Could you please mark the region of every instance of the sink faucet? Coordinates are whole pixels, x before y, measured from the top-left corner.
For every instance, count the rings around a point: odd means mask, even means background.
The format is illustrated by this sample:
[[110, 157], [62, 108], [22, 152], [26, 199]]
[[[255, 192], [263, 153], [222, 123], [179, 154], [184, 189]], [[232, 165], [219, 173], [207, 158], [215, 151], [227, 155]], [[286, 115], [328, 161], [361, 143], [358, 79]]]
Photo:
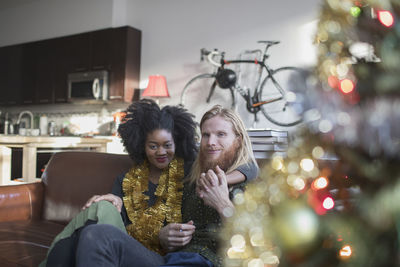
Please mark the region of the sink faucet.
[[26, 110], [21, 112], [20, 113], [18, 117], [17, 124], [19, 126], [21, 119], [24, 114], [26, 114], [30, 116], [30, 129], [33, 129], [33, 113], [30, 111]]

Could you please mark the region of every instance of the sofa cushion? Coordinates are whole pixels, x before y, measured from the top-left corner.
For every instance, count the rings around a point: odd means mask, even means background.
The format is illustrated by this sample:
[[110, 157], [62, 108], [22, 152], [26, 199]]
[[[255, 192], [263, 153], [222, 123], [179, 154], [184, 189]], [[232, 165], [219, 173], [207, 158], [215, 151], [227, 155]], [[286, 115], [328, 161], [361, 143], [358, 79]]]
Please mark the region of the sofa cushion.
[[92, 195], [110, 193], [112, 188], [113, 183], [117, 176], [126, 172], [132, 166], [132, 162], [128, 155], [112, 154], [96, 152], [70, 151], [72, 152], [61, 152], [53, 155], [42, 177], [42, 180], [45, 186], [45, 194], [43, 206], [43, 220], [66, 223], [78, 214], [84, 204]]
[[37, 266], [45, 258], [48, 249], [56, 235], [64, 229], [65, 225], [57, 223], [41, 221], [16, 221], [12, 222], [0, 222], [0, 266]]

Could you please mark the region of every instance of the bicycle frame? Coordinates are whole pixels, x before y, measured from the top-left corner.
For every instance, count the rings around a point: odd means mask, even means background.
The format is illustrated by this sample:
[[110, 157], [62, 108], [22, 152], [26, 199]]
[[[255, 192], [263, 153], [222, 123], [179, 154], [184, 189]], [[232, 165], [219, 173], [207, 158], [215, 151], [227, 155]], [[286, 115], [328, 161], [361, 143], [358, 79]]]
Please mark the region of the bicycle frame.
[[225, 66], [231, 64], [255, 64], [259, 66], [258, 73], [258, 77], [257, 82], [255, 86], [253, 95], [250, 94], [250, 90], [248, 88], [247, 92], [237, 84], [236, 84], [235, 88], [246, 101], [246, 107], [248, 111], [254, 114], [258, 113], [260, 110], [260, 106], [269, 103], [280, 100], [284, 97], [275, 98], [267, 101], [260, 101], [259, 99], [260, 95], [259, 92], [262, 74], [265, 68], [268, 77], [272, 80], [274, 84], [278, 85], [277, 87], [281, 94], [284, 95], [284, 91], [279, 85], [273, 77], [274, 70], [264, 63], [270, 57], [266, 53], [269, 46], [267, 46], [263, 55], [262, 61], [256, 60], [258, 59], [252, 60], [225, 60], [223, 53], [221, 56], [219, 69], [224, 69]]

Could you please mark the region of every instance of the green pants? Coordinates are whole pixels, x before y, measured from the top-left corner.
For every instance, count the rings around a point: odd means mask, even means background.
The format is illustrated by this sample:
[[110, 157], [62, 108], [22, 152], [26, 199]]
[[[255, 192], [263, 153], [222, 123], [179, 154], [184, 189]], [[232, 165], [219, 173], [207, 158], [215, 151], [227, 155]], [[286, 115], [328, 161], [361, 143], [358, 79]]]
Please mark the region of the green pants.
[[[66, 226], [63, 231], [58, 234], [53, 241], [47, 253], [48, 256], [50, 252], [56, 243], [61, 240], [69, 237], [73, 234], [75, 230], [80, 228], [85, 225], [88, 220], [92, 220], [97, 222], [97, 224], [109, 224], [114, 226], [126, 232], [125, 227], [120, 214], [116, 208], [110, 202], [106, 201], [99, 201], [101, 202], [94, 203], [88, 208], [82, 211], [73, 219]], [[47, 257], [46, 258], [38, 267], [45, 267], [47, 262]]]

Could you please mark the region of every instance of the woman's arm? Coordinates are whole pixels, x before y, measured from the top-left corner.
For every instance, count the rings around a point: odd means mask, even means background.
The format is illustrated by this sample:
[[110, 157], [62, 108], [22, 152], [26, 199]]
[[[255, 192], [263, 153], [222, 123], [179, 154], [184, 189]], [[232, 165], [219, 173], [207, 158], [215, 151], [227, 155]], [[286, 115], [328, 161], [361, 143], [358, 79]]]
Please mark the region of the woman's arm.
[[258, 175], [259, 169], [257, 164], [253, 162], [248, 162], [250, 163], [241, 165], [235, 170], [231, 172], [226, 174], [226, 178], [227, 182], [228, 185], [232, 185], [240, 183], [245, 181], [249, 181], [253, 180], [258, 177]]
[[230, 185], [236, 184], [242, 182], [246, 180], [246, 175], [239, 171], [239, 170], [235, 170], [231, 172], [226, 174], [226, 176], [227, 184]]
[[[247, 163], [249, 164], [245, 164], [241, 165], [235, 170], [231, 172], [226, 174], [226, 178], [227, 182], [228, 185], [232, 185], [240, 183], [245, 181], [249, 181], [255, 179], [258, 175], [259, 169], [256, 163], [252, 162]], [[210, 182], [213, 186], [213, 180], [210, 180]]]
[[90, 198], [85, 204], [82, 208], [82, 210], [86, 210], [84, 209], [88, 208], [94, 203], [104, 200], [108, 201], [114, 205], [117, 208], [118, 212], [121, 212], [122, 206], [123, 205], [122, 200], [121, 198], [115, 195], [111, 194], [107, 194], [103, 195], [95, 195]]
[[[227, 176], [227, 180], [229, 185], [235, 184], [238, 183], [245, 181], [249, 181], [253, 180], [258, 177], [259, 169], [258, 165], [254, 162], [252, 161], [248, 163], [241, 165], [235, 170], [231, 173], [228, 173]], [[242, 174], [242, 179], [238, 180], [232, 180], [237, 182], [232, 183], [230, 179], [231, 179], [230, 175], [236, 173], [234, 172], [238, 172]], [[244, 180], [243, 178], [244, 175]]]
[[110, 202], [117, 208], [120, 213], [125, 225], [125, 226], [132, 223], [131, 222], [128, 217], [126, 210], [123, 204], [122, 197], [123, 199], [122, 182], [125, 175], [119, 175], [115, 180], [112, 188], [112, 192], [110, 194], [100, 195], [95, 195], [88, 200], [82, 208], [83, 210], [91, 206], [93, 202], [97, 202], [101, 200], [105, 200]]
[[109, 201], [111, 203], [117, 208], [119, 212], [121, 212], [122, 204], [122, 199], [123, 195], [122, 190], [122, 181], [124, 176], [120, 175], [116, 179], [113, 184], [112, 191], [111, 193], [102, 195], [95, 195], [90, 198], [85, 204], [82, 208], [84, 210], [89, 207], [94, 203], [103, 200]]

